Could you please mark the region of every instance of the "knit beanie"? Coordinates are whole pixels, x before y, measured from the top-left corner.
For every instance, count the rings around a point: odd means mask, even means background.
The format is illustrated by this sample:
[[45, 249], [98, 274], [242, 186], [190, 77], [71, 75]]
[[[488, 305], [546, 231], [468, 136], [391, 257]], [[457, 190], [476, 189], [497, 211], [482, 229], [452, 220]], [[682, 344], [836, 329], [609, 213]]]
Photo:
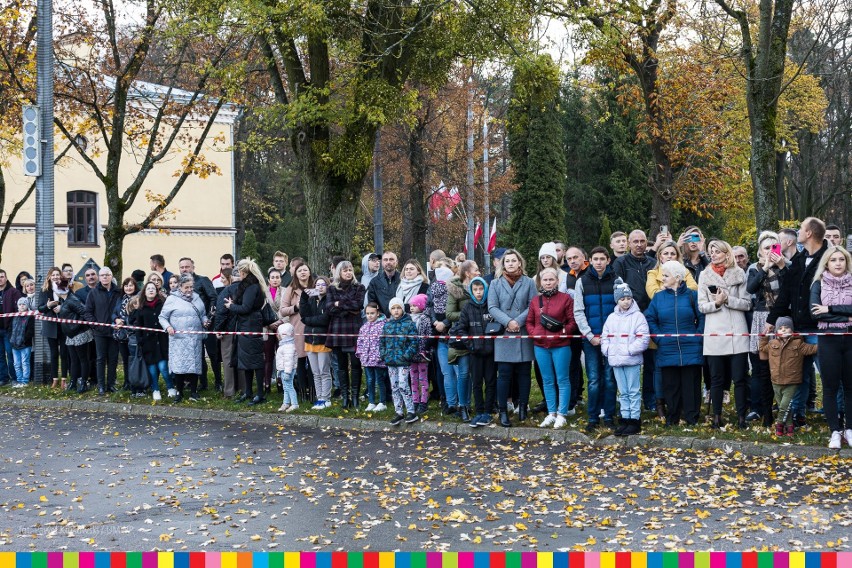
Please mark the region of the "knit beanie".
[[404, 304], [403, 300], [397, 297], [393, 297], [389, 302], [388, 307], [389, 309], [397, 305], [403, 308], [404, 310]]
[[424, 312], [425, 310], [428, 298], [426, 294], [418, 294], [413, 297], [410, 301], [410, 305], [417, 308], [420, 312]]
[[614, 285], [614, 292], [613, 292], [615, 301], [618, 302], [621, 298], [628, 297], [632, 298], [633, 296], [632, 291], [628, 285], [620, 278], [616, 278]]
[[793, 321], [790, 317], [783, 316], [776, 319], [776, 330], [781, 327], [785, 326], [790, 328], [791, 332], [795, 330], [794, 328]]
[[557, 257], [556, 245], [552, 242], [548, 242], [543, 244], [540, 249], [538, 255], [539, 259], [544, 256], [550, 256], [556, 259]]
[[435, 276], [436, 280], [444, 282], [449, 282], [454, 275], [451, 269], [444, 266], [439, 266], [435, 271]]
[[28, 307], [29, 305], [28, 300], [26, 297], [22, 297], [17, 300], [17, 306], [19, 307], [24, 306]]

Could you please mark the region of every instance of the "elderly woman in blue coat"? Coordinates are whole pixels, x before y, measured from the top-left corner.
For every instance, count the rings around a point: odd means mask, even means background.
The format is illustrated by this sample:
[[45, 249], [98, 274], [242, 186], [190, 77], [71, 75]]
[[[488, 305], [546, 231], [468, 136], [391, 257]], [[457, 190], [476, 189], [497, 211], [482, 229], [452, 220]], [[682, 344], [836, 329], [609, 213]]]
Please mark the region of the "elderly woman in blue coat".
[[[498, 270], [488, 292], [488, 309], [492, 318], [504, 328], [503, 336], [515, 337], [527, 334], [526, 321], [531, 300], [536, 296], [535, 284], [532, 279], [525, 274], [525, 262], [518, 250], [510, 249], [505, 252]], [[519, 393], [518, 400], [520, 422], [527, 420], [527, 411], [531, 382], [531, 367], [534, 356], [533, 341], [527, 338], [519, 339], [495, 339], [494, 358], [498, 368], [497, 397], [501, 425], [505, 427], [511, 426], [508, 415], [507, 402], [512, 381], [517, 381]]]
[[[703, 341], [701, 335], [681, 336], [681, 334], [703, 334], [705, 316], [698, 308], [697, 292], [688, 288], [686, 282], [688, 272], [683, 264], [675, 260], [666, 262], [661, 266], [662, 290], [654, 295], [645, 315], [650, 331], [657, 346], [657, 366], [661, 368], [663, 393], [666, 403], [666, 425], [670, 426], [679, 424], [682, 413], [688, 426], [698, 424], [701, 399], [701, 382], [703, 362]], [[673, 334], [673, 337], [659, 337], [658, 334]]]

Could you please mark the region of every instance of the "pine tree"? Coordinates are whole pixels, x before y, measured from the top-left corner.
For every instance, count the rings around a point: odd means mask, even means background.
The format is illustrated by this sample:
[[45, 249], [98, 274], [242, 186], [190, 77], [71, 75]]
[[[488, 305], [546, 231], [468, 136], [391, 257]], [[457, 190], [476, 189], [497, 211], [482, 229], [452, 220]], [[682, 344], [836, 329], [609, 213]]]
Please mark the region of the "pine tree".
[[563, 197], [566, 167], [563, 145], [563, 134], [559, 105], [559, 71], [549, 56], [541, 56], [515, 69], [512, 85], [512, 101], [509, 111], [509, 150], [518, 187], [512, 198], [511, 230], [515, 237], [514, 244], [527, 261], [528, 270], [531, 274], [535, 269], [538, 250], [543, 243], [565, 238], [565, 213]]
[[245, 233], [240, 252], [240, 258], [251, 258], [257, 260], [258, 258], [258, 243], [254, 231], [249, 229], [245, 231]]

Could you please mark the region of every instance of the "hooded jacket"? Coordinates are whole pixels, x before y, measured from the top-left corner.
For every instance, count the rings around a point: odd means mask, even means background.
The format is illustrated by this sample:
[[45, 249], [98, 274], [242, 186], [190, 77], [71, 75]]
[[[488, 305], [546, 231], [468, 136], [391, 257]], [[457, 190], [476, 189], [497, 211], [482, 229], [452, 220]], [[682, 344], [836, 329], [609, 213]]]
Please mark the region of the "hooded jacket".
[[619, 367], [641, 365], [643, 361], [643, 354], [649, 345], [649, 327], [645, 317], [640, 310], [638, 304], [634, 299], [629, 308], [624, 312], [617, 305], [614, 312], [608, 316], [603, 328], [601, 340], [602, 353], [606, 356], [611, 367]]
[[[481, 277], [477, 277], [471, 280], [467, 290], [469, 297], [468, 301], [464, 304], [459, 313], [458, 320], [451, 330], [451, 335], [458, 335], [481, 336], [473, 339], [464, 339], [463, 342], [470, 353], [481, 356], [491, 355], [494, 351], [494, 339], [481, 339], [485, 334], [485, 328], [493, 319], [488, 309], [488, 293], [489, 287], [486, 281]], [[471, 288], [474, 283], [478, 283], [484, 285], [484, 293], [481, 301], [477, 302]]]
[[[704, 332], [705, 315], [698, 310], [697, 293], [686, 286], [685, 282], [681, 282], [677, 290], [665, 289], [655, 294], [645, 315], [651, 334], [700, 334]], [[656, 359], [656, 365], [660, 367], [675, 367], [695, 365], [703, 365], [702, 337], [655, 337], [654, 340], [658, 347]]]
[[802, 336], [792, 336], [785, 338], [776, 337], [771, 339], [765, 336], [759, 339], [759, 350], [767, 355], [770, 368], [771, 383], [781, 385], [801, 384], [803, 380], [803, 362], [805, 357], [816, 354], [818, 345], [806, 343]]
[[366, 291], [372, 279], [378, 274], [381, 269], [381, 262], [379, 268], [376, 272], [371, 272], [369, 269], [369, 258], [373, 253], [368, 253], [362, 257], [361, 265], [362, 275], [360, 282], [365, 289], [364, 306], [368, 303], [368, 298]]
[[276, 370], [289, 373], [294, 371], [296, 363], [296, 353], [294, 337], [292, 336], [280, 336], [279, 343], [276, 352]]
[[408, 366], [417, 359], [419, 341], [416, 325], [408, 313], [397, 319], [387, 319], [383, 329], [383, 335], [380, 340], [380, 352], [383, 360], [388, 367], [395, 367]]
[[362, 325], [357, 339], [356, 350], [356, 355], [361, 363], [362, 367], [386, 367], [380, 353], [380, 341], [386, 320], [383, 314], [379, 313], [378, 318], [373, 322], [367, 321]]

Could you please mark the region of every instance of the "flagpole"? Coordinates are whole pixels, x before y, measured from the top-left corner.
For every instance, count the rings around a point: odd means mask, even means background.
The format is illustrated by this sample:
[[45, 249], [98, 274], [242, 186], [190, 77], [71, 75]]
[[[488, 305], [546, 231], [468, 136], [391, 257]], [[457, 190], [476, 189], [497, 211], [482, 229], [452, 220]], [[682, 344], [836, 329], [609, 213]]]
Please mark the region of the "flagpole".
[[471, 75], [468, 80], [468, 85], [469, 89], [466, 121], [467, 129], [467, 158], [468, 156], [466, 219], [466, 236], [465, 240], [466, 246], [471, 255], [475, 256], [474, 229], [475, 204], [474, 189], [474, 136], [473, 113], [473, 99], [474, 95], [472, 74], [473, 70], [471, 66]]
[[[483, 109], [483, 178], [484, 200], [484, 226], [490, 230], [491, 223], [490, 218], [489, 174], [489, 137], [488, 122], [489, 118], [487, 100], [483, 95], [484, 102]], [[488, 242], [483, 237], [483, 270], [490, 270], [490, 253], [488, 249]], [[488, 238], [490, 241], [490, 231]]]

